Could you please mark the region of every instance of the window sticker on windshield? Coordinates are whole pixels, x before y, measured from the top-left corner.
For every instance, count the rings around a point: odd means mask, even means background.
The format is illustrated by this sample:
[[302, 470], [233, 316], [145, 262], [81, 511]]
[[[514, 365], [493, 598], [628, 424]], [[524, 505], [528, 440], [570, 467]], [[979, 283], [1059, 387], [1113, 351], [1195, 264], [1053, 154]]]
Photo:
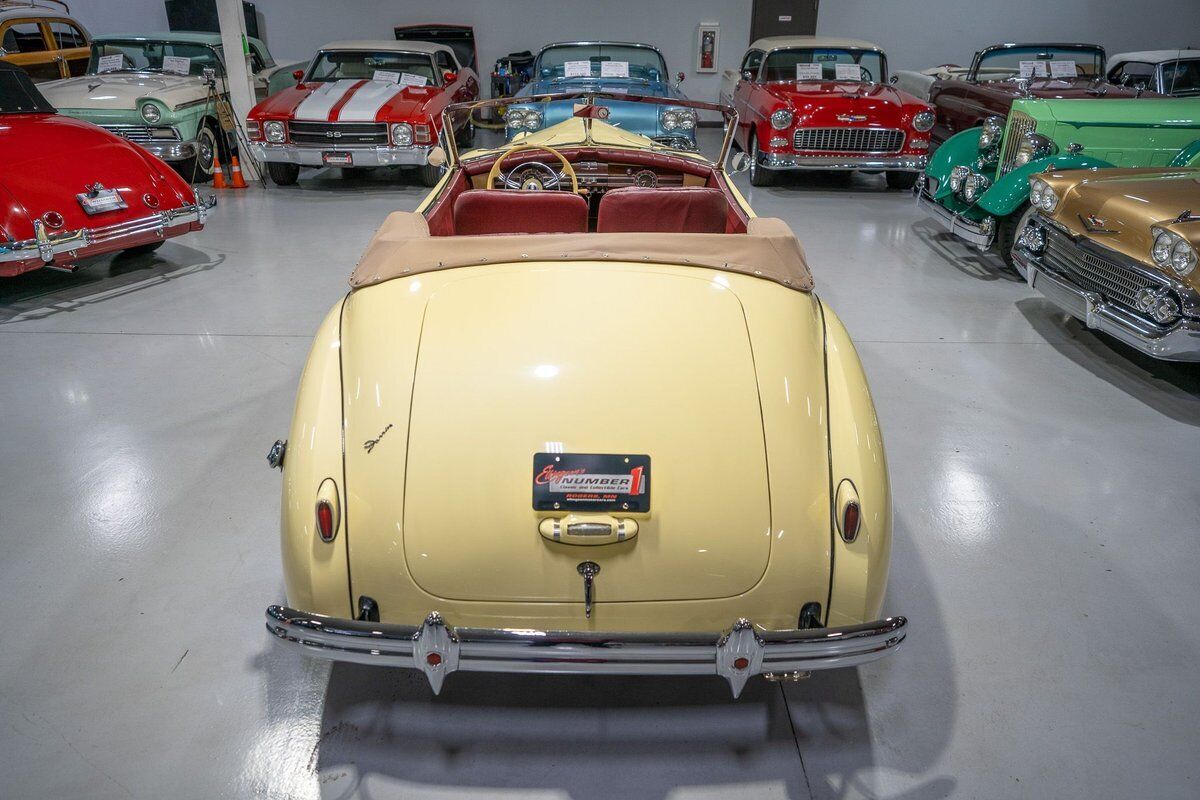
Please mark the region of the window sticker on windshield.
[[605, 61], [601, 63], [601, 77], [610, 77], [629, 78], [629, 63], [626, 61]]
[[577, 77], [591, 77], [591, 62], [587, 60], [564, 61], [564, 77], [568, 78]]
[[424, 76], [414, 74], [405, 72], [402, 72], [399, 77], [398, 83], [402, 86], [423, 87], [427, 85], [428, 79]]
[[187, 75], [190, 73], [191, 65], [191, 57], [169, 56], [164, 56], [162, 67], [163, 71], [176, 74]]
[[862, 77], [862, 72], [858, 64], [837, 63], [835, 66], [835, 78], [839, 81], [859, 81]]
[[1073, 78], [1077, 77], [1076, 63], [1070, 59], [1065, 61], [1053, 61], [1049, 62], [1050, 76], [1057, 78]]
[[372, 77], [372, 81], [392, 83], [399, 83], [401, 77], [401, 73], [393, 71], [381, 70], [374, 70]]
[[1029, 60], [1021, 60], [1019, 63], [1019, 73], [1020, 77], [1048, 77], [1049, 73], [1047, 63], [1043, 61]]
[[120, 70], [123, 66], [124, 58], [124, 54], [113, 54], [100, 56], [97, 63], [97, 72], [101, 73]]
[[796, 81], [810, 81], [822, 79], [822, 68], [820, 64], [806, 63], [796, 63]]

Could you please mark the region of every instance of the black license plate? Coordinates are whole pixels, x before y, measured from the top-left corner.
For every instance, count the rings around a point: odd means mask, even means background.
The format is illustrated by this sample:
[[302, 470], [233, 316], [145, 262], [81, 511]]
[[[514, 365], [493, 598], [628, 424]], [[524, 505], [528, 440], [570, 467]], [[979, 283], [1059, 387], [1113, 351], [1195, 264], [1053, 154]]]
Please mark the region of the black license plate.
[[328, 166], [337, 166], [344, 167], [353, 165], [353, 157], [351, 153], [347, 152], [328, 151], [322, 153], [323, 163]]
[[533, 468], [533, 508], [540, 511], [555, 510], [632, 512], [648, 512], [650, 508], [650, 459], [649, 455], [552, 453], [535, 453]]

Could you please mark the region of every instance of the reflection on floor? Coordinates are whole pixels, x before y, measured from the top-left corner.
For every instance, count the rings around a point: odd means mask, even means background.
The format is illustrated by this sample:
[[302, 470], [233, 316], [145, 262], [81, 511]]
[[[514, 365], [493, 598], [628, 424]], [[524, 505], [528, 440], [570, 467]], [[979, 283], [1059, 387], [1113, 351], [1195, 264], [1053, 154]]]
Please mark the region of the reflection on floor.
[[418, 676], [363, 667], [323, 665], [271, 647], [260, 610], [282, 596], [277, 537], [279, 476], [264, 465], [266, 447], [285, 430], [310, 338], [377, 224], [390, 210], [414, 208], [425, 191], [394, 170], [345, 179], [335, 171], [306, 174], [297, 187], [225, 192], [206, 232], [169, 242], [153, 257], [102, 259], [73, 276], [37, 272], [0, 285], [0, 399], [5, 418], [0, 476], [0, 623], [0, 796], [19, 798], [571, 798], [1004, 798], [1194, 797], [1200, 701], [1193, 679], [1200, 635], [1190, 616], [1200, 602], [1196, 453], [1200, 452], [1200, 373], [1190, 367], [1156, 364], [1067, 320], [998, 265], [933, 228], [904, 194], [886, 191], [882, 176], [798, 176], [764, 191], [737, 181], [760, 214], [786, 218], [803, 240], [821, 293], [847, 322], [868, 370], [889, 449], [897, 516], [888, 611], [911, 617], [909, 642], [891, 660], [782, 687], [755, 681], [735, 703], [719, 680], [536, 678], [455, 674], [435, 699]]

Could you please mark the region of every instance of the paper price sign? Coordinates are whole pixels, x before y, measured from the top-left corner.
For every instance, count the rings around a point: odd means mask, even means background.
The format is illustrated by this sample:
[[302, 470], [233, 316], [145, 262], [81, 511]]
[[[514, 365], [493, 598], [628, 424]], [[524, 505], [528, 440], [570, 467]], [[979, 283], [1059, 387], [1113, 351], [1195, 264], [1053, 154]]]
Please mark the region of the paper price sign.
[[606, 61], [601, 63], [601, 77], [610, 77], [629, 78], [629, 63], [621, 61]]
[[402, 86], [425, 87], [429, 80], [424, 76], [404, 72], [400, 74], [398, 83]]
[[191, 62], [191, 57], [168, 56], [164, 56], [162, 67], [163, 71], [176, 74], [186, 75], [190, 74]]
[[839, 81], [858, 81], [862, 79], [863, 74], [858, 64], [851, 64], [837, 63], [835, 66], [835, 78]]
[[587, 60], [576, 60], [574, 61], [568, 61], [564, 62], [564, 77], [568, 78], [577, 77], [591, 77], [591, 62]]
[[101, 73], [120, 70], [123, 66], [124, 58], [123, 54], [117, 54], [103, 55], [98, 59], [97, 72]]
[[393, 71], [381, 70], [374, 70], [371, 80], [379, 82], [399, 83], [401, 78], [401, 73]]
[[1019, 62], [1019, 73], [1020, 77], [1048, 77], [1049, 73], [1047, 63], [1043, 61], [1029, 61], [1023, 60]]
[[1056, 78], [1075, 78], [1078, 74], [1075, 61], [1068, 60], [1066, 61], [1053, 61], [1049, 62], [1050, 76]]
[[822, 68], [820, 64], [804, 63], [798, 63], [796, 66], [796, 81], [818, 81], [822, 79]]

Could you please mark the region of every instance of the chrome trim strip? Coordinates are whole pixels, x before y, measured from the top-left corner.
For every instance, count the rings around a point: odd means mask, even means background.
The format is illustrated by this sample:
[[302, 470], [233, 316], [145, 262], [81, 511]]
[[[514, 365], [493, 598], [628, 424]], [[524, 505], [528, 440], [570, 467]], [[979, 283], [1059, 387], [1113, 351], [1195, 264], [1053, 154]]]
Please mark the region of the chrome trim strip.
[[885, 170], [923, 172], [928, 164], [928, 156], [909, 156], [881, 157], [868, 154], [860, 157], [850, 154], [834, 156], [798, 156], [767, 153], [760, 151], [758, 160], [760, 166], [776, 170]]
[[876, 660], [895, 650], [906, 638], [907, 619], [891, 617], [859, 625], [825, 629], [770, 631], [759, 630], [747, 619], [738, 619], [723, 633], [628, 633], [452, 628], [435, 611], [419, 626], [335, 619], [272, 604], [266, 611], [266, 628], [278, 641], [300, 646], [308, 655], [331, 660], [420, 669], [438, 694], [446, 675], [454, 671], [519, 673], [639, 675], [719, 675], [727, 679], [735, 698], [752, 675], [848, 667]]
[[73, 254], [77, 251], [94, 245], [107, 243], [131, 236], [157, 232], [162, 236], [167, 229], [195, 222], [204, 225], [209, 210], [217, 203], [215, 196], [203, 200], [197, 192], [193, 204], [112, 225], [52, 233], [48, 233], [41, 220], [33, 220], [35, 237], [27, 240], [0, 242], [0, 262], [22, 262], [37, 258], [49, 265], [59, 255], [66, 253]]
[[925, 213], [939, 222], [952, 234], [982, 250], [986, 250], [991, 247], [995, 234], [995, 224], [989, 216], [988, 221], [981, 223], [966, 218], [944, 207], [924, 190], [920, 181], [914, 189], [914, 196], [917, 204]]

